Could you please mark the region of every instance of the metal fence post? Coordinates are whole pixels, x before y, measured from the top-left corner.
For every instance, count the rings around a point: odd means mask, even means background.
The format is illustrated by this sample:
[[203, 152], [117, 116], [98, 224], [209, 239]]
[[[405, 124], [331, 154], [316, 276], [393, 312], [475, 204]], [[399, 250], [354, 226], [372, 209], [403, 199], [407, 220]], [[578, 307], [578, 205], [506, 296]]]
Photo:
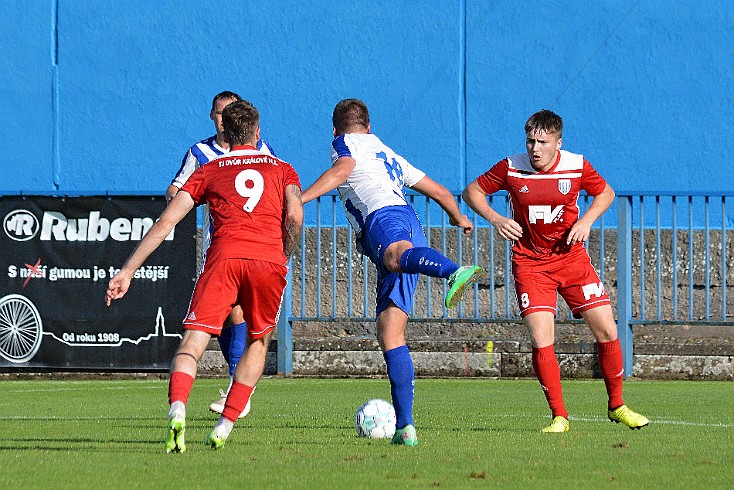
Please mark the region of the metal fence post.
[[617, 307], [618, 335], [622, 350], [623, 356], [624, 376], [627, 377], [633, 374], [633, 334], [631, 325], [632, 315], [632, 196], [617, 196], [618, 210], [617, 245], [618, 264], [617, 277], [617, 288], [618, 300]]
[[277, 371], [279, 376], [286, 377], [292, 375], [292, 359], [293, 355], [292, 334], [292, 326], [291, 322], [292, 314], [292, 260], [290, 261], [286, 278], [287, 282], [278, 318], [277, 327]]

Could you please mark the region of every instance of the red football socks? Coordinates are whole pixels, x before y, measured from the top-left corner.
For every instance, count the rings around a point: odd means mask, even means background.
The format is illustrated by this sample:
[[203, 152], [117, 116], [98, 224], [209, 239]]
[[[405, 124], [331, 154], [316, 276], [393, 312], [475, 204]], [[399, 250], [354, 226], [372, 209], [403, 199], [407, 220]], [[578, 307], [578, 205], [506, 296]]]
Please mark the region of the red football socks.
[[554, 350], [554, 345], [552, 344], [542, 348], [532, 348], [532, 362], [534, 371], [542, 387], [549, 406], [552, 412], [553, 417], [562, 416], [568, 420], [568, 413], [565, 408], [563, 400], [561, 381], [560, 368]]
[[233, 422], [236, 422], [239, 416], [244, 409], [254, 389], [254, 388], [238, 382], [234, 382], [229, 391], [222, 414], [223, 417]]
[[597, 350], [599, 367], [603, 377], [609, 399], [608, 406], [610, 410], [615, 409], [624, 404], [622, 396], [623, 386], [623, 358], [620, 344], [618, 338], [610, 342], [597, 342]]
[[186, 404], [194, 382], [194, 378], [188, 374], [181, 372], [173, 372], [170, 377], [169, 386], [169, 391], [168, 395], [170, 404], [176, 401], [180, 401]]

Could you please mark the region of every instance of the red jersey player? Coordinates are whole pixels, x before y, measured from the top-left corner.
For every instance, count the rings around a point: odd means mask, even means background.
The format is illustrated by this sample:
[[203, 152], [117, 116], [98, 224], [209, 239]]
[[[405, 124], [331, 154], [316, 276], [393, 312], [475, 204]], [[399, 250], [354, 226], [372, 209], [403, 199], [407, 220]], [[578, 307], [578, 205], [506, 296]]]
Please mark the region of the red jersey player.
[[234, 375], [234, 381], [227, 397], [222, 415], [205, 443], [216, 450], [223, 446], [262, 373], [271, 336], [276, 323], [281, 299], [286, 283], [287, 261], [294, 249], [303, 221], [300, 182], [297, 174], [289, 164], [256, 149], [260, 134], [258, 110], [248, 102], [240, 101], [227, 105], [222, 114], [225, 135], [231, 147], [230, 153], [197, 169], [178, 193], [117, 274], [110, 280], [106, 295], [107, 304], [124, 296], [136, 271], [182, 218], [196, 205], [207, 203], [216, 226], [202, 271], [197, 281], [184, 325], [184, 336], [172, 362], [169, 389], [169, 429], [166, 445], [166, 452], [185, 452], [185, 406], [195, 378], [198, 362], [208, 345], [211, 335], [218, 335], [233, 305], [241, 304], [247, 326], [248, 345]]
[[[583, 156], [561, 150], [563, 121], [559, 115], [547, 110], [543, 110], [531, 116], [525, 124], [526, 140], [526, 153], [506, 157], [466, 187], [463, 193], [464, 200], [473, 210], [494, 226], [503, 238], [514, 241], [512, 249], [512, 269], [520, 313], [530, 333], [532, 345], [532, 364], [552, 412], [552, 422], [542, 432], [567, 432], [569, 428], [568, 414], [563, 403], [560, 370], [554, 351], [554, 326], [557, 293], [563, 296], [575, 318], [583, 318], [597, 341], [598, 360], [608, 395], [608, 417], [613, 421], [638, 429], [647, 425], [649, 419], [627, 408], [622, 399], [623, 358], [609, 298], [593, 266], [583, 244], [588, 238], [592, 224], [613, 203], [614, 191]], [[505, 217], [492, 210], [485, 197], [500, 190], [507, 190], [511, 198], [512, 218]], [[594, 198], [587, 211], [580, 217], [577, 202], [581, 189]]]

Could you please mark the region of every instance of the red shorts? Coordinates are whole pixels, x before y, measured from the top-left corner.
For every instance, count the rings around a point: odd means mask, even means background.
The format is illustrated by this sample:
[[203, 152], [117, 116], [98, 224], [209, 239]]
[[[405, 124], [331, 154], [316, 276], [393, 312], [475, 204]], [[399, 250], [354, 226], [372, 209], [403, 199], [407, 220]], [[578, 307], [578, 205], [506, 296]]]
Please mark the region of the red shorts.
[[253, 338], [262, 338], [274, 328], [278, 320], [279, 310], [286, 283], [287, 266], [265, 261], [245, 259], [221, 259], [211, 263], [207, 262], [196, 283], [187, 315], [183, 323], [184, 329], [199, 330], [218, 336], [226, 319], [235, 304], [239, 304], [242, 308], [249, 336]]
[[556, 315], [557, 294], [561, 295], [570, 308], [574, 318], [580, 318], [581, 312], [610, 303], [609, 297], [592, 264], [584, 247], [578, 247], [567, 254], [536, 263], [528, 263], [527, 261], [513, 262], [512, 267], [518, 304], [520, 309], [521, 318], [539, 311], [549, 311]]

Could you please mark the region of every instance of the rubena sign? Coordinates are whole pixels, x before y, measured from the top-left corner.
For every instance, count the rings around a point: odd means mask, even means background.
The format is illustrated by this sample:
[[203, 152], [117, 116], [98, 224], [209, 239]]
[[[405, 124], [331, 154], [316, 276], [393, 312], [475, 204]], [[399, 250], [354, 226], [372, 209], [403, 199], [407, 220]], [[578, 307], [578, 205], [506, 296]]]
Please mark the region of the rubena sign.
[[36, 368], [85, 370], [166, 370], [181, 338], [181, 322], [185, 314], [194, 285], [196, 242], [196, 216], [193, 212], [177, 225], [159, 248], [136, 273], [127, 295], [107, 308], [104, 303], [104, 295], [109, 281], [165, 208], [164, 197], [136, 196], [102, 197], [0, 196], [0, 216], [3, 226], [0, 236], [0, 368]]

